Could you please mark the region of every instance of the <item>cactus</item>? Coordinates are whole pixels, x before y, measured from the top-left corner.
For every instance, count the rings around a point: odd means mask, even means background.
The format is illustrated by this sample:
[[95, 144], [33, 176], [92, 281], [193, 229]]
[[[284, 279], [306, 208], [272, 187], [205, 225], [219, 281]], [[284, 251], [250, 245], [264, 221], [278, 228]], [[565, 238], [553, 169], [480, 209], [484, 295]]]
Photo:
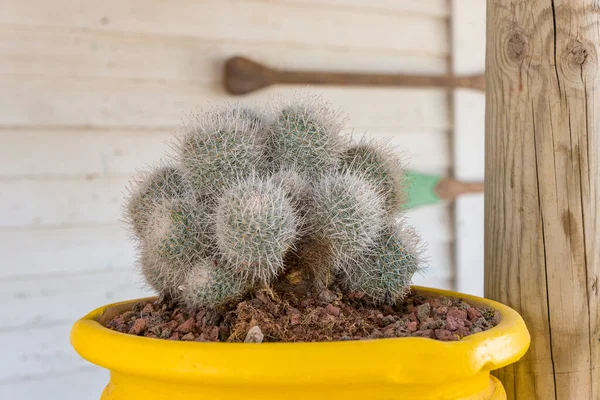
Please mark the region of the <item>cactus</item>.
[[309, 182], [296, 171], [292, 169], [285, 168], [280, 170], [273, 175], [273, 179], [275, 183], [283, 187], [287, 196], [295, 208], [299, 211], [301, 215], [304, 215], [309, 204], [308, 203], [310, 199], [312, 188]]
[[229, 269], [223, 268], [215, 262], [205, 259], [197, 260], [186, 275], [183, 283], [180, 288], [182, 299], [185, 305], [191, 309], [196, 309], [204, 306], [215, 307], [231, 301], [242, 296], [247, 289], [246, 281]]
[[[339, 115], [317, 96], [306, 96], [284, 103], [271, 118], [239, 105], [212, 109], [196, 118], [185, 135], [176, 142], [177, 152], [173, 164], [164, 164], [135, 178], [125, 208], [127, 221], [138, 239], [139, 265], [147, 283], [157, 291], [181, 302], [190, 309], [221, 306], [242, 296], [261, 285], [273, 285], [277, 289], [291, 290], [296, 296], [314, 289], [321, 290], [335, 282], [347, 290], [362, 291], [375, 303], [392, 303], [402, 298], [414, 274], [424, 262], [417, 237], [400, 217], [400, 206], [403, 201], [403, 165], [389, 148], [379, 142], [363, 140], [350, 147], [340, 135], [342, 121]], [[398, 224], [390, 225], [389, 220], [398, 220]]]
[[310, 211], [310, 228], [319, 236], [329, 241], [336, 266], [341, 265], [347, 259], [355, 257], [375, 242], [385, 222], [385, 211], [383, 198], [377, 193], [372, 185], [366, 181], [362, 175], [350, 172], [326, 175], [316, 184], [312, 201], [313, 207]]
[[211, 235], [211, 225], [206, 204], [201, 202], [194, 198], [176, 198], [174, 199], [166, 200], [155, 206], [143, 235], [142, 239], [146, 246], [158, 257], [176, 262], [183, 262], [192, 261], [199, 257], [210, 255], [214, 246], [213, 239]]
[[284, 104], [278, 111], [272, 124], [269, 143], [272, 157], [276, 169], [292, 168], [309, 178], [313, 178], [329, 170], [334, 170], [339, 165], [339, 157], [344, 147], [344, 142], [339, 134], [342, 127], [342, 122], [339, 114], [330, 108], [328, 104], [315, 96], [300, 96]]
[[364, 173], [367, 178], [385, 199], [388, 210], [392, 212], [398, 209], [405, 200], [404, 167], [400, 159], [394, 152], [392, 148], [387, 146], [382, 141], [368, 140], [362, 139], [359, 143], [350, 147], [344, 151], [341, 158], [343, 171], [349, 170]]
[[377, 242], [359, 257], [347, 261], [343, 269], [345, 277], [344, 282], [349, 290], [366, 294], [374, 303], [391, 305], [402, 299], [409, 289], [413, 275], [422, 269], [423, 262], [423, 249], [416, 231], [401, 220], [383, 230]]
[[188, 186], [184, 180], [180, 169], [175, 166], [169, 165], [161, 165], [149, 171], [142, 171], [134, 178], [129, 188], [129, 194], [125, 204], [125, 218], [127, 223], [131, 226], [133, 231], [138, 237], [142, 235], [146, 227], [149, 218], [156, 204], [166, 199], [177, 197], [189, 192]]
[[268, 166], [268, 157], [266, 144], [267, 138], [267, 129], [263, 118], [259, 115], [238, 105], [223, 109], [212, 110], [199, 117], [188, 133], [180, 140], [179, 149], [179, 155], [186, 177], [196, 190], [208, 195], [219, 195], [223, 190], [253, 169], [267, 172]]
[[216, 240], [221, 253], [229, 265], [233, 266], [242, 277], [254, 283], [268, 283], [283, 270], [283, 257], [292, 248], [297, 236], [300, 223], [297, 213], [282, 186], [276, 184], [272, 178], [261, 178], [252, 173], [248, 178], [229, 189], [219, 200], [216, 215]]
[[142, 245], [139, 250], [139, 256], [137, 263], [147, 285], [162, 295], [167, 295], [174, 299], [178, 298], [180, 294], [179, 288], [184, 282], [186, 276], [191, 268], [191, 263], [186, 263], [172, 262], [156, 255], [153, 249], [147, 247]]

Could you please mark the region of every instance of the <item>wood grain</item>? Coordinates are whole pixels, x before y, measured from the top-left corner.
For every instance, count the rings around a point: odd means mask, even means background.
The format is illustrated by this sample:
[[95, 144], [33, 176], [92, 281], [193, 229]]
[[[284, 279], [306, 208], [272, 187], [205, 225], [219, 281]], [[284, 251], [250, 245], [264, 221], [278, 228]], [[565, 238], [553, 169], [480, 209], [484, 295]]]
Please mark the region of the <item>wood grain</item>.
[[[50, 2], [36, 0], [0, 1], [0, 24], [71, 28], [175, 37], [187, 37], [220, 40], [240, 39], [249, 42], [261, 42], [265, 45], [283, 43], [308, 47], [355, 48], [398, 52], [411, 51], [427, 54], [447, 53], [445, 25], [442, 18], [395, 12], [382, 15], [380, 11], [373, 13], [359, 7], [319, 7], [314, 4], [306, 6], [300, 1], [287, 3], [271, 1], [240, 0], [236, 1], [206, 0], [201, 1], [183, 0], [130, 0], [125, 4], [120, 0], [106, 0], [99, 2], [80, 2], [68, 0], [57, 0]], [[399, 40], [398, 35], [405, 35], [405, 40]]]
[[24, 330], [37, 326], [43, 326], [60, 322], [72, 322], [98, 306], [121, 300], [153, 295], [153, 292], [145, 287], [142, 276], [133, 265], [127, 268], [93, 271], [83, 271], [67, 275], [59, 273], [50, 273], [10, 280], [0, 280], [0, 299], [4, 306], [0, 314], [1, 318], [5, 321], [0, 328], [0, 333], [9, 330], [20, 329]]
[[[137, 81], [133, 80], [78, 79], [43, 77], [13, 77], [6, 79], [0, 78], [0, 120], [6, 126], [24, 127], [29, 126], [63, 127], [160, 128], [170, 131], [179, 128], [182, 122], [188, 120], [187, 115], [205, 107], [210, 103], [215, 104], [230, 101], [232, 97], [212, 86], [190, 85], [184, 82]], [[348, 127], [386, 128], [391, 129], [401, 127], [406, 130], [442, 130], [448, 128], [449, 121], [444, 92], [440, 90], [432, 90], [377, 88], [367, 91], [355, 88], [324, 87], [320, 91], [324, 98], [351, 116]], [[263, 104], [289, 92], [289, 88], [279, 87], [265, 90], [242, 102], [250, 104]]]
[[48, 76], [53, 77], [123, 79], [185, 82], [189, 85], [213, 85], [222, 79], [222, 62], [233, 54], [251, 54], [271, 66], [302, 69], [328, 70], [333, 69], [344, 72], [358, 72], [367, 70], [376, 73], [391, 73], [399, 71], [436, 75], [446, 73], [446, 53], [420, 54], [413, 50], [408, 50], [399, 54], [393, 51], [379, 51], [367, 48], [350, 48], [340, 49], [317, 46], [301, 46], [290, 43], [273, 43], [268, 45], [244, 40], [242, 33], [240, 39], [214, 40], [192, 37], [175, 37], [160, 35], [146, 35], [54, 27], [37, 27], [0, 24], [0, 74], [15, 76]]
[[109, 379], [109, 371], [89, 364], [84, 367], [56, 374], [42, 374], [41, 376], [31, 375], [14, 379], [0, 383], [0, 398], [5, 399], [41, 399], [80, 400], [98, 400], [105, 386]]
[[532, 346], [521, 362], [497, 372], [511, 399], [557, 399], [597, 400], [600, 396], [600, 340], [598, 284], [600, 269], [600, 215], [598, 208], [600, 189], [600, 93], [598, 68], [600, 49], [600, 10], [596, 2], [591, 0], [543, 1], [489, 0], [487, 14], [487, 73], [485, 225], [485, 292], [488, 297], [507, 303], [522, 314], [532, 335]]

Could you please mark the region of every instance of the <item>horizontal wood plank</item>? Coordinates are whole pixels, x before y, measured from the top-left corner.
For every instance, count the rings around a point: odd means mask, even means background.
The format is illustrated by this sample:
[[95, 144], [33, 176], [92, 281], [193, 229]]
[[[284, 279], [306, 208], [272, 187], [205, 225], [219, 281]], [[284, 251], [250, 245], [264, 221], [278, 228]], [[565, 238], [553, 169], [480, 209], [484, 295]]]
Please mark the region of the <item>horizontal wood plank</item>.
[[[23, 228], [5, 228], [0, 231], [0, 252], [3, 256], [3, 267], [0, 271], [0, 278], [19, 276], [31, 276], [41, 273], [87, 271], [126, 268], [130, 268], [135, 259], [134, 243], [124, 225], [114, 224], [93, 224], [56, 227], [50, 226], [43, 226]], [[432, 248], [438, 245], [451, 243], [452, 239], [449, 205], [441, 203], [436, 205], [410, 210], [407, 214], [409, 222], [415, 226], [421, 234], [425, 242], [429, 243]], [[82, 212], [92, 218], [93, 213], [87, 214]], [[40, 207], [40, 213], [46, 209]], [[55, 212], [62, 212], [58, 208]]]
[[76, 273], [46, 274], [41, 270], [38, 276], [16, 279], [0, 280], [0, 302], [4, 305], [0, 311], [0, 317], [4, 322], [0, 328], [0, 332], [9, 330], [15, 327], [29, 327], [46, 325], [60, 321], [74, 321], [101, 305], [123, 300], [154, 295], [151, 290], [147, 289], [140, 274], [134, 267], [117, 270], [100, 271]]
[[387, 13], [397, 11], [397, 12], [422, 14], [440, 17], [447, 17], [449, 13], [449, 8], [447, 0], [427, 0], [423, 1], [405, 0], [281, 0], [284, 2], [294, 4], [329, 5], [341, 7], [345, 8], [354, 7], [365, 10], [383, 11]]
[[[212, 103], [220, 103], [232, 100], [224, 91], [200, 85], [189, 85], [178, 82], [169, 83], [141, 81], [123, 81], [96, 79], [84, 79], [80, 80], [18, 77], [0, 78], [0, 120], [4, 126], [82, 126], [154, 128], [159, 127], [178, 128], [189, 114]], [[445, 91], [441, 89], [419, 90], [415, 89], [382, 88], [328, 87], [318, 87], [318, 92], [336, 108], [340, 108], [351, 117], [347, 127], [387, 128], [391, 129], [400, 127], [405, 130], [448, 130], [449, 122]], [[263, 90], [254, 95], [239, 100], [246, 104], [263, 104], [289, 92], [290, 86], [278, 86]]]
[[[171, 130], [100, 129], [22, 129], [0, 128], [0, 145], [3, 150], [3, 163], [0, 167], [0, 180], [7, 179], [58, 177], [73, 177], [78, 178], [94, 176], [121, 175], [129, 176], [146, 165], [151, 165], [165, 155], [174, 137]], [[357, 128], [352, 135], [358, 139], [363, 135], [387, 141], [410, 162], [410, 168], [429, 173], [445, 174], [450, 168], [448, 134], [444, 131], [435, 132], [395, 131], [397, 130]], [[0, 190], [0, 198], [13, 195], [7, 193]]]
[[176, 81], [209, 85], [222, 80], [224, 61], [234, 55], [245, 55], [273, 68], [348, 72], [444, 74], [447, 67], [445, 55], [422, 55], [410, 53], [402, 54], [373, 51], [369, 49], [325, 49], [317, 46], [301, 47], [276, 43], [268, 45], [235, 41], [213, 41], [197, 38], [162, 37], [71, 29], [0, 25], [0, 74], [50, 76], [77, 78], [91, 77], [113, 79]]
[[73, 321], [54, 326], [46, 326], [38, 328], [21, 329], [10, 331], [0, 332], [0, 338], [11, 344], [3, 348], [2, 361], [0, 365], [0, 382], [21, 379], [31, 375], [57, 374], [71, 371], [91, 365], [79, 356], [70, 345], [69, 336]]
[[23, 25], [63, 27], [120, 32], [131, 32], [160, 35], [202, 37], [202, 38], [302, 44], [306, 46], [326, 46], [346, 48], [365, 48], [438, 54], [447, 52], [446, 25], [442, 19], [403, 13], [370, 13], [351, 7], [328, 8], [270, 1], [233, 1], [207, 0], [203, 1], [177, 0], [166, 2], [159, 0], [129, 0], [126, 6], [119, 0], [80, 3], [67, 0], [58, 0], [50, 3], [33, 0], [3, 2], [0, 6], [0, 23]]
[[2, 265], [0, 269], [0, 279], [15, 276], [30, 276], [42, 273], [82, 271], [90, 271], [106, 269], [130, 268], [135, 258], [134, 245], [123, 225], [99, 225], [51, 228], [43, 227], [32, 229], [0, 230], [0, 254], [3, 254]]
[[32, 400], [36, 399], [55, 400], [98, 400], [105, 386], [109, 380], [109, 372], [101, 368], [88, 364], [84, 367], [58, 374], [42, 374], [41, 376], [31, 375], [17, 379], [0, 382], [0, 398], [14, 400]]

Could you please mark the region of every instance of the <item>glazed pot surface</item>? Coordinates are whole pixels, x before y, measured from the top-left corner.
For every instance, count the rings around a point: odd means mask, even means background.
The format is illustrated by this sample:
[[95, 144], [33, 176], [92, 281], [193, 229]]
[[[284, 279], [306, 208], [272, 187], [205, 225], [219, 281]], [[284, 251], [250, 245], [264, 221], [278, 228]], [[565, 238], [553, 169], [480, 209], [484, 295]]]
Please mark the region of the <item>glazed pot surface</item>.
[[215, 343], [183, 342], [141, 337], [120, 333], [106, 328], [101, 324], [141, 299], [105, 306], [93, 311], [75, 323], [71, 333], [71, 343], [79, 354], [89, 361], [111, 371], [111, 378], [102, 395], [101, 400], [157, 400], [186, 398], [214, 400], [253, 399], [326, 399], [335, 400], [432, 399], [495, 400], [507, 398], [501, 385], [489, 372], [517, 361], [528, 349], [530, 338], [522, 318], [511, 308], [489, 300], [448, 291], [412, 287], [424, 295], [459, 297], [473, 305], [494, 308], [500, 315], [500, 323], [490, 330], [471, 335], [455, 342], [444, 342], [418, 337], [336, 342], [300, 343]]

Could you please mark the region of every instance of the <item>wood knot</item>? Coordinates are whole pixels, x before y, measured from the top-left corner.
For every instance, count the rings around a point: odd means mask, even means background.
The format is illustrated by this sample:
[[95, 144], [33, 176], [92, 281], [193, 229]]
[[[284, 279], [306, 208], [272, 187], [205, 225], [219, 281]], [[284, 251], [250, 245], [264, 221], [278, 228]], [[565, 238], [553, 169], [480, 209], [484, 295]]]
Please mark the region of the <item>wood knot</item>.
[[566, 60], [571, 67], [582, 67], [588, 61], [591, 51], [586, 44], [583, 43], [578, 40], [572, 40], [567, 46], [565, 50], [566, 54]]
[[523, 33], [519, 32], [514, 32], [509, 35], [507, 43], [507, 54], [509, 59], [514, 62], [519, 62], [524, 59], [528, 49], [528, 42], [527, 38]]

